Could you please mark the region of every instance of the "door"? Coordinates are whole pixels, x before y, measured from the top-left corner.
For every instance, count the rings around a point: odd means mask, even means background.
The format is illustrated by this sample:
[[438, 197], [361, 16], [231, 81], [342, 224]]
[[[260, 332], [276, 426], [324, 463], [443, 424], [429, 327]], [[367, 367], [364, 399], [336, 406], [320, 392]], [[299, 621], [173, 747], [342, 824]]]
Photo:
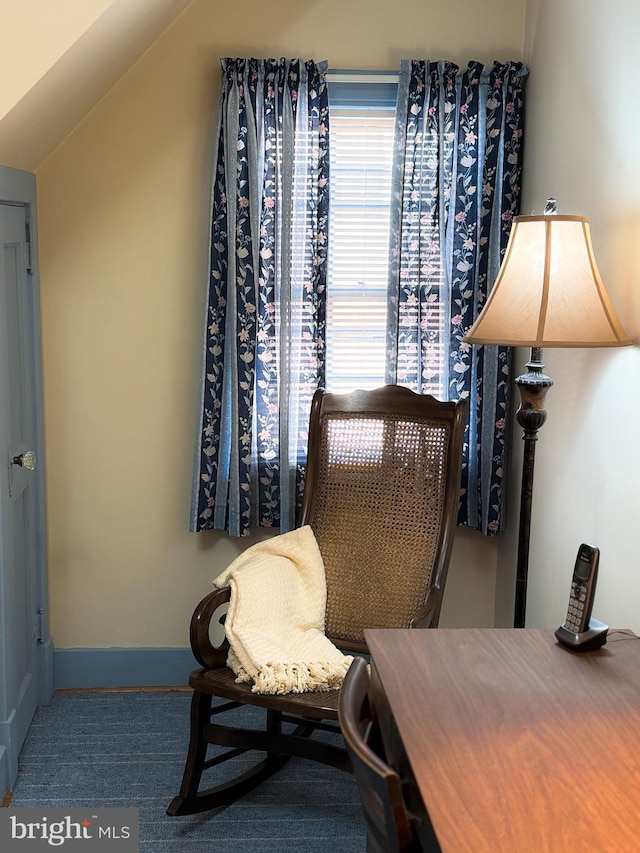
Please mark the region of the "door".
[[37, 280], [32, 266], [29, 235], [35, 203], [6, 203], [0, 198], [0, 791], [11, 788], [16, 779], [18, 755], [38, 704], [48, 699], [51, 693], [52, 651], [46, 629], [46, 535], [45, 531], [39, 318]]

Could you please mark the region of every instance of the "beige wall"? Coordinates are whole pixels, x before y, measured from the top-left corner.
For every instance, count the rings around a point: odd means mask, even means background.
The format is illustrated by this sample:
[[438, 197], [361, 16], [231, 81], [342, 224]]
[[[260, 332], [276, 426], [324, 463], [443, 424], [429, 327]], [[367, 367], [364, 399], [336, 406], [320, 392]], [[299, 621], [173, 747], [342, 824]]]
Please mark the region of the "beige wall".
[[0, 119], [4, 116], [94, 22], [110, 4], [113, 0], [84, 0], [81, 4], [74, 0], [58, 0], [54, 3], [44, 3], [40, 0], [19, 0], [19, 2], [4, 2], [0, 8], [0, 89]]
[[166, 29], [192, 0], [85, 0], [81, 3], [68, 0], [5, 0], [0, 9], [0, 164], [33, 172]]
[[[548, 195], [558, 198], [560, 212], [589, 216], [596, 256], [605, 285], [630, 335], [637, 338], [640, 328], [640, 226], [638, 134], [640, 120], [637, 108], [636, 35], [640, 29], [640, 7], [635, 0], [604, 4], [598, 0], [527, 0], [526, 59], [532, 70], [528, 92], [523, 209], [540, 211]], [[617, 350], [545, 350], [546, 371], [556, 382], [547, 397], [548, 419], [540, 434], [536, 455], [529, 583], [528, 626], [555, 627], [564, 619], [571, 571], [579, 543], [589, 542], [601, 548], [600, 574], [593, 615], [612, 626], [629, 626], [640, 632], [640, 579], [637, 541], [640, 500], [640, 444], [637, 427], [640, 417], [640, 353], [637, 347]], [[506, 581], [498, 591], [498, 601], [504, 599]]]
[[[192, 607], [210, 588], [211, 581], [245, 544], [215, 533], [189, 534], [187, 530], [206, 266], [207, 222], [212, 129], [219, 90], [219, 59], [229, 55], [325, 57], [333, 68], [397, 68], [400, 58], [414, 56], [489, 61], [521, 58], [525, 0], [447, 0], [435, 1], [326, 0], [322, 3], [245, 2], [240, 15], [229, 3], [194, 2], [37, 171], [41, 244], [50, 579], [52, 628], [56, 647], [185, 646]], [[493, 621], [496, 543], [462, 530], [456, 540], [441, 625], [490, 625]]]

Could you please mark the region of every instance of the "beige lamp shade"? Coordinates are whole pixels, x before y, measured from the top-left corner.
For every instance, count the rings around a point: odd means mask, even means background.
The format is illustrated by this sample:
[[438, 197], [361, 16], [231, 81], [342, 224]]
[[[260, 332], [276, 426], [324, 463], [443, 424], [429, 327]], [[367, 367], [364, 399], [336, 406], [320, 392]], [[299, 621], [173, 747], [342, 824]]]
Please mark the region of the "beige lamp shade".
[[623, 346], [633, 343], [626, 333], [614, 311], [599, 274], [592, 248], [588, 220], [583, 217], [553, 214], [515, 217], [502, 266], [486, 304], [469, 332], [462, 340], [469, 343], [540, 347], [584, 347]]

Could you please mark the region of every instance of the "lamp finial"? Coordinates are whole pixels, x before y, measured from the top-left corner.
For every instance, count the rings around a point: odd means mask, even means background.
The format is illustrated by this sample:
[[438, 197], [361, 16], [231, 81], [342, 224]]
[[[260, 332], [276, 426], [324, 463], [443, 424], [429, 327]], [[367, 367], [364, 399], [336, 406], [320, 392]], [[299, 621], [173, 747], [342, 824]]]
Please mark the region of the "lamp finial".
[[544, 215], [557, 215], [557, 204], [555, 198], [549, 198], [546, 203], [543, 212]]

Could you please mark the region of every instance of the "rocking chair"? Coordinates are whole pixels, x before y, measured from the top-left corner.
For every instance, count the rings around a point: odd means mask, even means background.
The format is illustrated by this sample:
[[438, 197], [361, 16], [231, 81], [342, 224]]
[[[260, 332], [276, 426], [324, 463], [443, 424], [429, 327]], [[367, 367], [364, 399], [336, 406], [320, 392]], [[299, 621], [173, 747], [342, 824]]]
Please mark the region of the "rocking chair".
[[[367, 654], [364, 628], [437, 628], [448, 568], [459, 500], [462, 451], [467, 402], [443, 402], [392, 384], [374, 391], [337, 395], [317, 390], [311, 405], [306, 482], [299, 526], [311, 525], [323, 559], [327, 589], [325, 634], [342, 652]], [[222, 626], [230, 597], [229, 587], [212, 591], [197, 606], [191, 620], [190, 636], [193, 653], [202, 667], [192, 672], [191, 736], [181, 789], [166, 811], [170, 815], [184, 815], [227, 806], [271, 776], [292, 756], [312, 759], [352, 773], [351, 763], [343, 745], [313, 738], [314, 731], [338, 731], [338, 690], [267, 695], [252, 692], [251, 685], [236, 683], [235, 673], [226, 666], [228, 647]], [[202, 773], [251, 750], [265, 754], [263, 759], [234, 779], [201, 790]], [[265, 709], [264, 729], [242, 728], [216, 721], [223, 715], [245, 704]], [[207, 758], [209, 744], [227, 748]]]

